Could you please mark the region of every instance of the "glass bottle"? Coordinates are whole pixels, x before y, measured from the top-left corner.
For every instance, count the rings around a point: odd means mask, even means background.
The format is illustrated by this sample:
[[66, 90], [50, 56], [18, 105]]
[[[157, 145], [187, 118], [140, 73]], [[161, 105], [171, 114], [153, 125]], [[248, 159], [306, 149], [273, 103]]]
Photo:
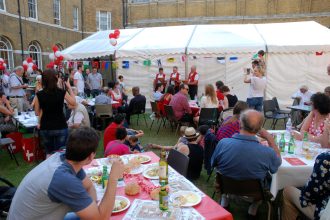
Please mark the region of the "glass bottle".
[[168, 193], [166, 189], [166, 184], [164, 180], [162, 180], [161, 182], [160, 180], [161, 189], [159, 193], [159, 206], [160, 210], [164, 211], [168, 210]]
[[290, 140], [288, 144], [288, 153], [290, 154], [294, 154], [295, 146], [295, 142], [293, 137], [291, 134]]
[[166, 157], [166, 153], [165, 149], [161, 149], [159, 165], [159, 182], [162, 183], [160, 182], [164, 181], [166, 186], [168, 183], [168, 163]]
[[108, 178], [109, 178], [107, 170], [107, 166], [104, 165], [103, 167], [102, 178], [101, 177], [102, 187], [103, 189], [106, 188], [108, 182]]
[[281, 152], [285, 152], [285, 140], [284, 133], [282, 133], [281, 136], [279, 143], [279, 147]]

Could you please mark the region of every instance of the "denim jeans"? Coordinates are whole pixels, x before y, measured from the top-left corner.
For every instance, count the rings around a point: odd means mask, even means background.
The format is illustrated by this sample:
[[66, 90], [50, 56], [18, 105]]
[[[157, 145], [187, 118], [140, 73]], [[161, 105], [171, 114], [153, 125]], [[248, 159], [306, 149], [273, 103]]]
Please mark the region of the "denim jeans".
[[66, 127], [65, 129], [57, 130], [40, 130], [40, 132], [41, 140], [45, 148], [46, 152], [46, 154], [50, 154], [56, 152], [54, 151], [58, 151], [61, 147], [65, 147], [66, 145], [68, 134], [68, 130]]
[[254, 109], [260, 112], [262, 111], [263, 101], [263, 97], [256, 97], [252, 98], [247, 98], [247, 103], [249, 106], [249, 108]]

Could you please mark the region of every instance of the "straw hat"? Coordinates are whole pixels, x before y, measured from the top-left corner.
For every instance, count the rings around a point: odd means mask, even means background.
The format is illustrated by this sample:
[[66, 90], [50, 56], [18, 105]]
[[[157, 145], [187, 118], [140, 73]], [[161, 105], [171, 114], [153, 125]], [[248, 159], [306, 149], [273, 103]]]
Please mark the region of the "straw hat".
[[197, 133], [196, 131], [193, 127], [190, 127], [186, 128], [184, 135], [184, 136], [186, 139], [190, 139], [197, 138], [199, 135], [198, 131]]

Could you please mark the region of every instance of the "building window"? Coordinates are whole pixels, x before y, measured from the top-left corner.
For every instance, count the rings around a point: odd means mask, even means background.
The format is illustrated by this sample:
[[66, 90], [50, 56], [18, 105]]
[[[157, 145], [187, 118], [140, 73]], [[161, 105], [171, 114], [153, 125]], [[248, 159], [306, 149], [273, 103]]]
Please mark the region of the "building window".
[[[151, 1], [149, 0], [130, 0], [130, 3], [134, 3], [132, 4], [137, 3], [148, 3]], [[161, 0], [157, 0], [159, 1]]]
[[37, 19], [37, 0], [28, 0], [28, 4], [29, 16], [31, 18]]
[[32, 41], [29, 46], [28, 50], [30, 58], [31, 56], [34, 62], [38, 67], [40, 69], [42, 69], [42, 54], [40, 44], [36, 41]]
[[60, 0], [54, 0], [53, 3], [54, 20], [54, 23], [58, 25], [62, 24], [61, 23], [60, 5]]
[[73, 29], [78, 30], [79, 28], [79, 24], [78, 17], [79, 19], [78, 15], [79, 11], [78, 7], [74, 7], [73, 10]]
[[96, 23], [97, 29], [98, 31], [105, 30], [111, 30], [111, 12], [101, 11], [97, 11], [97, 19], [96, 17], [97, 25]]
[[9, 69], [13, 69], [14, 63], [13, 57], [13, 53], [12, 46], [10, 42], [6, 37], [0, 36], [0, 57], [4, 59], [5, 63], [7, 64], [7, 68]]
[[1, 10], [5, 11], [6, 10], [5, 5], [5, 0], [0, 0], [0, 10]]

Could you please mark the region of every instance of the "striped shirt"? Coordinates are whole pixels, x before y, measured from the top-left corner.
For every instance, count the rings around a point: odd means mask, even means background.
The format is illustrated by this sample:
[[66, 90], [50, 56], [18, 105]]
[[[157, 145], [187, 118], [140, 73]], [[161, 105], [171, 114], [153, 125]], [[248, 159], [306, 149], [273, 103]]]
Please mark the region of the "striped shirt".
[[181, 92], [177, 92], [172, 98], [169, 104], [171, 106], [172, 106], [175, 116], [178, 120], [182, 118], [182, 116], [186, 113], [191, 114], [192, 112], [190, 107], [188, 101], [187, 97]]
[[[219, 141], [223, 139], [224, 138], [230, 138], [235, 134], [239, 133], [240, 127], [239, 119], [235, 121], [230, 123], [225, 124], [226, 125], [221, 126], [216, 135], [217, 140]], [[228, 117], [228, 118], [224, 120], [224, 123], [230, 119], [232, 117]]]

